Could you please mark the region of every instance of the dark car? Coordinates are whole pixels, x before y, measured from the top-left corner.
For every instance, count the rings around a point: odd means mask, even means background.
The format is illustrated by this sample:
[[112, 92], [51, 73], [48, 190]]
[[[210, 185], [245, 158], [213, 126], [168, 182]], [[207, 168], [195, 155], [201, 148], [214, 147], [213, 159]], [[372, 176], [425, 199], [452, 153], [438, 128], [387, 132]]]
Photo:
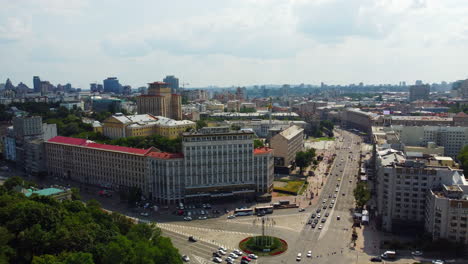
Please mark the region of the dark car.
[[221, 258], [222, 257], [220, 253], [216, 252], [213, 252], [212, 256], [214, 257], [218, 257]]
[[372, 262], [382, 262], [382, 259], [379, 257], [373, 257], [369, 260]]
[[192, 236], [191, 236], [187, 239], [191, 242], [197, 242], [197, 239]]
[[314, 228], [316, 227], [316, 223], [312, 223], [311, 227]]
[[315, 212], [314, 214], [311, 215], [311, 218], [315, 218], [316, 216]]
[[313, 220], [314, 219], [309, 219], [308, 224], [312, 224]]

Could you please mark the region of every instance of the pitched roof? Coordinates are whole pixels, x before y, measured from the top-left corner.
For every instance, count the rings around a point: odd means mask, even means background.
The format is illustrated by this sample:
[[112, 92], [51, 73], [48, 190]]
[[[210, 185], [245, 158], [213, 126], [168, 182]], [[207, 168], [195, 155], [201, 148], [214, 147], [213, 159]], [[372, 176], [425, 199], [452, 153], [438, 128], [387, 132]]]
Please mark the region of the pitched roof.
[[467, 114], [463, 112], [460, 112], [456, 114], [455, 117], [468, 117], [468, 114]]
[[158, 152], [151, 152], [147, 154], [147, 156], [162, 159], [175, 159], [182, 158], [185, 156], [181, 153], [176, 153]]

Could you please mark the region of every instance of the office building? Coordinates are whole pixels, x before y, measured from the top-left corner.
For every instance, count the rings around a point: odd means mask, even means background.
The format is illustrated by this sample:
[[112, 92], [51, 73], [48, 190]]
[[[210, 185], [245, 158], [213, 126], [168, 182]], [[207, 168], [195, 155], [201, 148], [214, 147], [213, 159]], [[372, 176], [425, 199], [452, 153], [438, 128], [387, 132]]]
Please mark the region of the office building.
[[418, 85], [413, 85], [409, 87], [409, 101], [423, 100], [427, 100], [429, 98], [430, 90], [430, 86], [427, 84], [416, 84]]
[[275, 162], [275, 166], [284, 167], [288, 167], [294, 163], [295, 159], [296, 153], [304, 149], [304, 129], [301, 128], [295, 125], [294, 125], [282, 131], [271, 138], [270, 142], [270, 146], [274, 151]]
[[110, 188], [114, 190], [125, 190], [131, 187], [137, 187], [142, 190], [143, 196], [162, 204], [177, 204], [181, 202], [190, 202], [233, 197], [250, 198], [266, 193], [271, 192], [273, 184], [273, 150], [266, 148], [253, 149], [254, 132], [232, 131], [222, 127], [203, 129], [197, 132], [184, 133], [183, 140], [182, 153], [164, 153], [154, 148], [140, 149], [100, 144], [84, 139], [70, 138], [58, 136], [49, 140], [45, 145], [48, 172], [50, 176], [73, 180], [77, 182]]
[[370, 112], [366, 112], [361, 110], [357, 108], [346, 108], [342, 113], [341, 117], [342, 125], [347, 128], [351, 128], [360, 130], [367, 133], [371, 133], [372, 127], [381, 124], [383, 118], [377, 114]]
[[162, 116], [178, 120], [182, 119], [182, 106], [181, 96], [177, 94], [172, 94], [170, 89], [165, 82], [155, 82], [149, 84], [148, 93], [147, 95], [141, 95], [137, 97], [137, 110], [139, 114], [150, 114], [156, 116]]
[[463, 147], [468, 144], [468, 127], [433, 126], [409, 126], [395, 125], [390, 127], [397, 133], [404, 144], [414, 146], [425, 146], [429, 143], [433, 141], [436, 145], [444, 147], [445, 154], [443, 155], [455, 158]]
[[468, 186], [464, 185], [442, 185], [442, 186], [435, 188], [429, 190], [426, 203], [425, 227], [426, 231], [431, 235], [433, 240], [444, 239], [454, 242], [468, 243]]
[[175, 120], [160, 116], [155, 116], [147, 114], [135, 115], [129, 115], [125, 116], [119, 112], [103, 121], [102, 127], [104, 136], [114, 139], [125, 137], [142, 136], [159, 135], [170, 138], [175, 138], [179, 136], [185, 131], [196, 128], [196, 124], [194, 122], [187, 120]]
[[179, 93], [179, 79], [177, 78], [173, 75], [167, 75], [163, 80], [163, 82], [167, 84], [167, 86], [171, 89], [171, 93], [175, 94]]
[[453, 118], [448, 117], [430, 116], [383, 116], [383, 124], [388, 126], [392, 125], [415, 126], [453, 126]]
[[115, 77], [109, 77], [103, 81], [103, 84], [104, 92], [111, 93], [119, 94], [122, 93], [122, 86], [119, 82], [119, 80]]
[[258, 137], [263, 138], [267, 138], [272, 136], [272, 130], [278, 131], [276, 130], [282, 131], [294, 125], [300, 127], [301, 129], [305, 129], [307, 125], [306, 121], [298, 120], [293, 121], [287, 120], [233, 120], [231, 121], [228, 120], [223, 123], [230, 126], [237, 126], [243, 129], [252, 129]]
[[114, 98], [109, 98], [93, 97], [91, 101], [92, 106], [91, 106], [93, 111], [96, 112], [120, 112], [122, 109], [122, 102], [120, 99]]
[[34, 76], [33, 79], [33, 89], [35, 93], [37, 93], [41, 92], [42, 87], [40, 78], [38, 77], [40, 76]]
[[[429, 189], [436, 188], [443, 184], [448, 185], [458, 184], [465, 185], [467, 184], [462, 171], [453, 167], [453, 159], [442, 163], [446, 166], [441, 165], [433, 158], [419, 155], [416, 157], [408, 157], [405, 153], [391, 149], [377, 150], [376, 165], [376, 170], [377, 215], [382, 229], [386, 231], [400, 232], [421, 231], [424, 226], [426, 205], [426, 196]], [[435, 162], [430, 162], [432, 158]], [[451, 167], [446, 165], [451, 163]]]

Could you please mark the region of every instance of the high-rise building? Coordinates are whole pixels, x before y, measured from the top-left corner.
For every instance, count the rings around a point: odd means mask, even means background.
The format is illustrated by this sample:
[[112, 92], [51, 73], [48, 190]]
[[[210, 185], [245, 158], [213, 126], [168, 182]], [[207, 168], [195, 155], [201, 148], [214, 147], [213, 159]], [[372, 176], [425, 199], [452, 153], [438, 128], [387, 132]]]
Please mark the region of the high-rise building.
[[115, 77], [109, 77], [103, 81], [104, 87], [104, 92], [110, 92], [118, 94], [122, 92], [122, 86], [119, 82], [119, 80]]
[[141, 95], [137, 97], [137, 110], [139, 114], [151, 114], [157, 116], [162, 116], [178, 120], [182, 120], [182, 104], [181, 95], [171, 93], [171, 89], [163, 82], [154, 82], [149, 84], [148, 92], [147, 95]]
[[274, 155], [275, 159], [275, 165], [282, 167], [287, 167], [293, 163], [295, 159], [296, 153], [302, 151], [304, 148], [304, 140], [303, 142], [304, 134], [304, 129], [301, 128], [295, 125], [293, 125], [284, 130], [272, 137], [270, 141], [270, 145], [275, 151]]
[[430, 90], [430, 86], [427, 84], [416, 84], [418, 85], [413, 85], [409, 87], [409, 101], [422, 100], [427, 100], [429, 97]]
[[38, 77], [40, 76], [34, 76], [33, 79], [33, 88], [35, 93], [41, 92], [42, 87], [40, 78]]
[[171, 90], [172, 93], [179, 93], [179, 79], [177, 78], [173, 75], [167, 75], [163, 80], [163, 82], [167, 83], [167, 84]]

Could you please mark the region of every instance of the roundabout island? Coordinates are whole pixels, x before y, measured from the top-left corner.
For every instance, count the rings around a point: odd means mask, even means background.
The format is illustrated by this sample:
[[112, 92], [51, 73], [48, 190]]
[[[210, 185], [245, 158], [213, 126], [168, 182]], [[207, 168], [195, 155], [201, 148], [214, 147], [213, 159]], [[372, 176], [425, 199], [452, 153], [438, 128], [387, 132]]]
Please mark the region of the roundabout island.
[[278, 255], [283, 253], [287, 250], [288, 246], [286, 241], [277, 237], [271, 236], [256, 236], [252, 237], [248, 237], [239, 242], [239, 246], [241, 250], [249, 254], [255, 254], [261, 256], [273, 256]]

